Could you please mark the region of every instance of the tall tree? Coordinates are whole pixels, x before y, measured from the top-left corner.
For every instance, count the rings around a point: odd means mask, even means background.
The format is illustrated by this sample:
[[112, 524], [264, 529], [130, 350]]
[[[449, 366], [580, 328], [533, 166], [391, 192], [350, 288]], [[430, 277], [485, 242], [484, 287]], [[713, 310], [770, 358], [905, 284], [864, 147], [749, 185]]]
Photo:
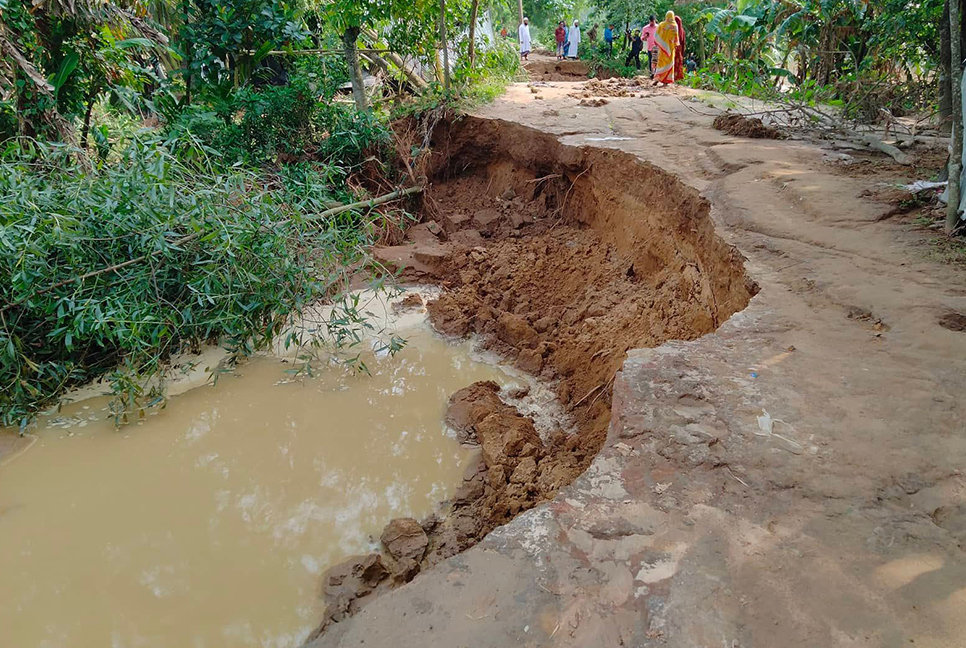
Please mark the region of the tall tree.
[[[962, 62], [961, 39], [954, 36], [950, 41], [952, 98], [952, 147], [949, 164], [949, 185], [945, 232], [951, 234], [958, 225], [961, 188], [960, 184], [962, 165], [963, 143], [963, 116], [961, 87], [962, 81]], [[961, 28], [960, 6], [958, 0], [952, 0], [949, 5], [950, 32], [957, 35]]]
[[364, 79], [359, 59], [357, 44], [360, 32], [360, 26], [349, 25], [344, 28], [341, 37], [344, 49], [344, 54], [349, 71], [354, 102], [358, 111], [363, 112], [367, 110], [368, 106], [365, 91]]
[[442, 49], [443, 65], [443, 72], [444, 86], [447, 91], [450, 91], [449, 47], [446, 35], [446, 9], [445, 0], [440, 0], [439, 23], [439, 29], [440, 45]]
[[344, 54], [349, 70], [355, 104], [359, 112], [368, 110], [363, 77], [360, 64], [357, 44], [359, 35], [364, 28], [373, 27], [380, 21], [391, 17], [393, 4], [385, 0], [323, 0], [320, 7], [322, 19], [339, 31], [343, 42]]
[[476, 43], [476, 31], [478, 20], [479, 0], [472, 0], [471, 13], [470, 17], [468, 37], [469, 41], [468, 46], [468, 57], [469, 67], [473, 68], [475, 63]]

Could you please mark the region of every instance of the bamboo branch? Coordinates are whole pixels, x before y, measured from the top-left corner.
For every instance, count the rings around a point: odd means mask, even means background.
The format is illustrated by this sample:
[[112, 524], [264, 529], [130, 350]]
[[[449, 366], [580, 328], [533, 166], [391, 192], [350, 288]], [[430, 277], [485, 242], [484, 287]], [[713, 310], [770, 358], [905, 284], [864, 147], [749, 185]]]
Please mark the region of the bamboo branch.
[[[14, 301], [0, 308], [0, 315], [21, 304], [29, 298], [39, 296], [70, 284], [79, 282], [128, 267], [160, 255], [172, 247], [178, 247], [203, 236], [206, 231], [198, 231], [174, 240], [169, 247], [159, 249], [132, 259], [74, 277], [66, 279], [36, 291], [32, 295]], [[316, 221], [355, 209], [365, 208], [370, 209], [376, 206], [423, 191], [423, 187], [412, 187], [405, 189], [401, 189], [373, 199], [337, 206], [305, 218], [306, 222]], [[290, 223], [292, 219], [287, 219], [275, 224], [278, 226]]]
[[[413, 71], [409, 69], [402, 58], [394, 52], [388, 50], [379, 53], [385, 53], [385, 58], [402, 72], [407, 79], [419, 90], [423, 90], [429, 87], [429, 84], [421, 77]], [[369, 40], [374, 42], [379, 40], [377, 32], [371, 28], [363, 27], [362, 34]]]
[[[318, 214], [311, 215], [305, 219], [308, 222], [319, 220], [326, 217], [337, 215], [341, 213], [355, 209], [366, 208], [371, 209], [376, 206], [407, 196], [423, 191], [423, 187], [418, 186], [405, 189], [401, 189], [379, 197], [368, 200], [361, 201], [332, 208]], [[289, 221], [283, 221], [281, 225]]]

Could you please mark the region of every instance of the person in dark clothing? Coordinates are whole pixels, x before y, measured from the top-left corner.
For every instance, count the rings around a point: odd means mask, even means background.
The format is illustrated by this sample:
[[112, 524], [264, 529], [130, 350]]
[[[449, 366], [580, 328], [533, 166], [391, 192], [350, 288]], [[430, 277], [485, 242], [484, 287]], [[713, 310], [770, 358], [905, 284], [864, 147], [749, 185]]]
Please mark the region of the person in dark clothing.
[[696, 61], [694, 59], [693, 54], [689, 54], [685, 62], [685, 67], [688, 73], [693, 73], [696, 71], [697, 65]]
[[625, 61], [625, 66], [629, 66], [632, 60], [635, 61], [636, 69], [640, 70], [641, 67], [640, 54], [643, 48], [643, 42], [639, 33], [635, 30], [633, 37], [631, 50]]

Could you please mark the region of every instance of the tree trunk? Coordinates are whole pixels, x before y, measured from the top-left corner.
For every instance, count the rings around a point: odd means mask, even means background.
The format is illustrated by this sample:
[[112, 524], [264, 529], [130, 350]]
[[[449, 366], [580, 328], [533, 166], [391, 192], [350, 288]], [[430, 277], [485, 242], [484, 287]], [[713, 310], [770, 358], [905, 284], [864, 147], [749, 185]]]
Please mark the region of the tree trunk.
[[472, 4], [468, 37], [469, 37], [468, 52], [469, 67], [473, 69], [475, 61], [476, 31], [478, 16], [479, 0], [473, 0]]
[[958, 0], [952, 0], [949, 7], [950, 29], [952, 36], [950, 40], [950, 67], [952, 123], [952, 150], [950, 156], [947, 212], [945, 222], [945, 232], [951, 235], [959, 223], [960, 186], [963, 144], [963, 114], [961, 84], [962, 77], [961, 27], [960, 4]]
[[80, 137], [80, 147], [84, 150], [88, 150], [88, 137], [90, 129], [91, 118], [94, 105], [96, 98], [99, 93], [99, 89], [96, 83], [92, 83], [86, 97], [87, 104]]
[[706, 64], [706, 54], [705, 31], [705, 26], [702, 24], [698, 26], [699, 44], [699, 67], [704, 68]]
[[939, 115], [943, 132], [950, 133], [949, 127], [952, 116], [952, 88], [950, 71], [951, 65], [951, 35], [950, 0], [945, 1], [943, 11], [943, 16], [940, 26], [940, 51], [939, 96]]
[[518, 16], [518, 26], [523, 23], [524, 16], [523, 1], [521, 0], [517, 0]]
[[446, 91], [450, 91], [450, 75], [448, 49], [448, 45], [446, 35], [446, 17], [445, 0], [440, 0], [439, 32], [440, 42], [442, 48], [443, 64], [443, 71], [444, 87]]
[[365, 91], [364, 81], [358, 55], [357, 42], [360, 31], [359, 27], [347, 27], [342, 36], [345, 58], [348, 65], [354, 100], [358, 111], [363, 112], [368, 109]]

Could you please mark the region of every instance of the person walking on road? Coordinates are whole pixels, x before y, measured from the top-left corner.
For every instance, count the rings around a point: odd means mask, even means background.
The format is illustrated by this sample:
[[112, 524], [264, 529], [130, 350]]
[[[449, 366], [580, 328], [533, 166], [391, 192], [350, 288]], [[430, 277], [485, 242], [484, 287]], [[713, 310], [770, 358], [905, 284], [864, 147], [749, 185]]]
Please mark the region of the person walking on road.
[[675, 20], [678, 30], [678, 47], [675, 54], [675, 78], [679, 80], [684, 78], [684, 59], [686, 48], [686, 33], [681, 18], [676, 15]]
[[635, 30], [633, 38], [631, 50], [625, 60], [624, 67], [629, 67], [632, 60], [635, 62], [637, 71], [641, 69], [640, 53], [643, 48], [643, 42], [640, 35]]
[[578, 50], [581, 39], [581, 34], [578, 21], [574, 19], [573, 25], [569, 32], [568, 39], [568, 56], [573, 59], [578, 59]]
[[519, 27], [518, 32], [520, 51], [522, 60], [526, 60], [531, 50], [531, 38], [529, 28], [529, 22], [527, 17], [524, 17], [523, 22]]
[[658, 60], [654, 78], [654, 85], [660, 84], [667, 85], [675, 82], [675, 58], [678, 45], [678, 30], [673, 11], [668, 11], [665, 20], [658, 25], [656, 32], [656, 41], [658, 48]]
[[565, 24], [562, 20], [554, 32], [556, 45], [556, 56], [557, 60], [563, 60], [565, 52], [564, 48], [564, 44], [566, 40], [566, 31]]
[[658, 55], [655, 37], [656, 37], [657, 25], [655, 15], [650, 15], [648, 24], [644, 26], [641, 32], [641, 39], [645, 42], [647, 49], [649, 75], [653, 79], [657, 63]]

